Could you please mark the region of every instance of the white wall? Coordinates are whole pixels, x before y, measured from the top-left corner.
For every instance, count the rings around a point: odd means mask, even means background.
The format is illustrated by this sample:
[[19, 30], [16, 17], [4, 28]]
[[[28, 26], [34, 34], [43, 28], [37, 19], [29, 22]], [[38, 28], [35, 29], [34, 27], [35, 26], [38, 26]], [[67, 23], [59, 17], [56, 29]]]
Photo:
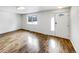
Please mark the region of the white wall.
[[76, 52], [79, 52], [79, 7], [75, 7], [77, 6], [71, 8], [71, 40], [73, 44], [73, 45], [75, 48]]
[[[12, 12], [8, 12], [11, 10], [7, 11], [4, 9], [6, 11], [4, 11], [0, 9], [0, 34], [4, 33], [15, 30], [20, 28], [21, 24], [20, 26], [21, 22], [21, 20], [20, 15], [17, 14]], [[8, 10], [8, 9], [7, 8], [7, 10]]]
[[[44, 34], [52, 35], [56, 35], [55, 32], [56, 31], [51, 31], [51, 17], [54, 16], [55, 13], [60, 13], [61, 12], [68, 13], [66, 12], [70, 10], [68, 9], [61, 9], [63, 10], [52, 11], [42, 12], [34, 13], [25, 15], [21, 15], [23, 16], [22, 20], [23, 22], [22, 23], [23, 29], [25, 29], [33, 31], [40, 32]], [[28, 15], [37, 15], [38, 17], [38, 24], [36, 25], [31, 25], [27, 24], [26, 16]], [[62, 30], [60, 25], [59, 28], [60, 29]], [[61, 37], [60, 35], [59, 37]], [[64, 19], [63, 18], [63, 20], [64, 20]], [[66, 20], [66, 19], [65, 18], [65, 20]], [[65, 29], [64, 28], [64, 30], [65, 30]], [[61, 35], [61, 32], [60, 33]], [[66, 36], [65, 35], [65, 37], [66, 37]], [[63, 38], [64, 38], [64, 37], [63, 36]]]
[[[31, 15], [37, 15], [38, 17], [38, 24], [36, 25], [31, 25], [27, 24], [26, 15], [23, 15], [23, 23], [22, 24], [24, 29], [30, 30], [43, 33], [46, 34], [52, 34], [54, 33], [50, 31], [51, 27], [50, 29], [51, 25], [50, 22], [51, 24], [50, 20], [51, 20], [50, 12], [42, 12], [44, 13], [40, 13], [28, 14]], [[53, 17], [53, 14], [52, 15]]]

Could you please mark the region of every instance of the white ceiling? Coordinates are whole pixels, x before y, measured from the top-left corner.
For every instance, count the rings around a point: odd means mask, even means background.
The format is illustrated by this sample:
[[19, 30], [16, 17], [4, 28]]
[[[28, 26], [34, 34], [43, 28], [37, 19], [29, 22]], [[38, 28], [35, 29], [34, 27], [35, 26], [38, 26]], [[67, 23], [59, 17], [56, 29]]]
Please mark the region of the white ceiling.
[[[55, 10], [59, 8], [56, 6], [24, 6], [25, 9], [21, 10], [16, 9], [19, 7], [13, 6], [0, 6], [0, 11], [4, 11], [13, 12], [20, 14], [24, 14], [37, 12], [42, 11], [51, 10]], [[66, 8], [65, 6], [64, 8]]]
[[[55, 10], [59, 8], [56, 6], [25, 6], [24, 8], [26, 9], [22, 10], [17, 10], [17, 13], [24, 14], [28, 13], [32, 13], [42, 11], [51, 10]], [[68, 7], [64, 7], [62, 8], [66, 8]]]
[[43, 6], [45, 7], [41, 6], [37, 7], [39, 6], [31, 6], [27, 7], [29, 6], [25, 7], [25, 9], [23, 10], [17, 10], [17, 13], [24, 13], [22, 14], [27, 13], [32, 13], [41, 11], [50, 10], [54, 10], [58, 8], [56, 7], [52, 6], [54, 7], [50, 6]]

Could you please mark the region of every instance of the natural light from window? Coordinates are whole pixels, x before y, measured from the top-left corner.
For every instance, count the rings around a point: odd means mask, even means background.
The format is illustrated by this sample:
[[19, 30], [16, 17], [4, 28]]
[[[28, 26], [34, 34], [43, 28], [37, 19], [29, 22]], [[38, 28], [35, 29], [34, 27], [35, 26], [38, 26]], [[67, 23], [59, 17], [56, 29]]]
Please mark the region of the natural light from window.
[[57, 48], [57, 44], [55, 40], [54, 39], [50, 39], [48, 42], [48, 52], [50, 52], [50, 53], [58, 51]]
[[28, 52], [38, 52], [39, 50], [39, 43], [38, 38], [34, 37], [28, 36], [27, 42]]
[[37, 18], [37, 16], [27, 16], [27, 24], [31, 24], [36, 25], [38, 23]]
[[54, 31], [55, 29], [55, 18], [53, 16], [51, 19], [51, 31]]

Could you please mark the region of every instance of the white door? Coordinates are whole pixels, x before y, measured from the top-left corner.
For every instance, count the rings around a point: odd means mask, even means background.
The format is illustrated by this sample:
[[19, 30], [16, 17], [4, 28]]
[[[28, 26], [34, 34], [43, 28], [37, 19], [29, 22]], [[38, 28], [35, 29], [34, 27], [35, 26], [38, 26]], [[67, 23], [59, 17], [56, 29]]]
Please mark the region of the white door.
[[55, 35], [63, 38], [69, 38], [69, 14], [67, 13], [59, 13], [55, 15]]

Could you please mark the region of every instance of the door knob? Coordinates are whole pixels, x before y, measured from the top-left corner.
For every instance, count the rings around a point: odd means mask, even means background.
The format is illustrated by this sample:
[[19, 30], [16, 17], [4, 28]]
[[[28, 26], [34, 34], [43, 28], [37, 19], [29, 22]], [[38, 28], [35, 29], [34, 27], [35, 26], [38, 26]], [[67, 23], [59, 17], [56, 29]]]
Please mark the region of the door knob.
[[57, 24], [57, 22], [54, 23]]

